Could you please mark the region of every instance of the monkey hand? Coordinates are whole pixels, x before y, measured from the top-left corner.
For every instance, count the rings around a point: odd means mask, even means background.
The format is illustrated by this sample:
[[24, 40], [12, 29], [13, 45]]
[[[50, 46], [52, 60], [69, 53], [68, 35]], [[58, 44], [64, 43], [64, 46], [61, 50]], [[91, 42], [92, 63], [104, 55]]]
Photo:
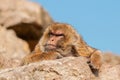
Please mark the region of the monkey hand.
[[98, 69], [99, 70], [102, 64], [102, 58], [101, 51], [98, 50], [96, 51], [91, 55], [89, 63], [90, 67], [94, 69]]
[[28, 64], [32, 62], [34, 62], [46, 60], [50, 60], [62, 58], [62, 57], [59, 53], [55, 52], [43, 52], [42, 54], [40, 53], [32, 53], [32, 54], [25, 57], [24, 58], [22, 61], [21, 65]]

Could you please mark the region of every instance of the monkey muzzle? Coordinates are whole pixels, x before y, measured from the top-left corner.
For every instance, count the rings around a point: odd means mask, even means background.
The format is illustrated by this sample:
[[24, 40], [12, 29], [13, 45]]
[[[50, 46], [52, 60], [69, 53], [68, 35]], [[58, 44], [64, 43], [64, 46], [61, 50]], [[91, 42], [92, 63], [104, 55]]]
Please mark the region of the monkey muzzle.
[[58, 46], [51, 44], [46, 44], [45, 46], [44, 44], [45, 51], [60, 51], [58, 50], [62, 48], [63, 47], [56, 45]]
[[56, 50], [57, 47], [55, 45], [51, 44], [47, 44], [44, 46], [46, 51], [52, 51]]

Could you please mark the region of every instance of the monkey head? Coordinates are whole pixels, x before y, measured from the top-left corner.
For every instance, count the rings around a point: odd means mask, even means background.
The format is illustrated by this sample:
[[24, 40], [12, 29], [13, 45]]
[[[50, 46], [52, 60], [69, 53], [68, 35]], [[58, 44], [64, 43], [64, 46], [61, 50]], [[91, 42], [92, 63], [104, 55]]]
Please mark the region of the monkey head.
[[78, 41], [79, 36], [78, 38], [79, 35], [77, 35], [76, 31], [73, 29], [71, 25], [67, 24], [67, 25], [63, 23], [54, 23], [50, 25], [49, 25], [43, 34], [43, 35], [40, 41], [40, 47], [43, 51], [44, 52], [55, 51], [60, 52], [64, 52], [66, 48], [70, 48], [67, 46], [70, 46], [71, 47], [74, 43], [77, 39]]

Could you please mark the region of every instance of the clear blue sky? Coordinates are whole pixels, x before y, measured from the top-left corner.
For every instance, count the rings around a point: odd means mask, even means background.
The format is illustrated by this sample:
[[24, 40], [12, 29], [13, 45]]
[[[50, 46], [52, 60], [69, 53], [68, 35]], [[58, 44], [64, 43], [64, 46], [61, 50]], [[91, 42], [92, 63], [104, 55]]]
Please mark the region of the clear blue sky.
[[49, 13], [53, 19], [54, 20], [58, 22], [63, 22], [71, 24], [76, 29], [78, 33], [82, 35], [85, 41], [90, 45], [103, 51], [109, 51], [118, 54], [120, 54], [120, 0], [31, 0], [38, 3], [42, 5]]

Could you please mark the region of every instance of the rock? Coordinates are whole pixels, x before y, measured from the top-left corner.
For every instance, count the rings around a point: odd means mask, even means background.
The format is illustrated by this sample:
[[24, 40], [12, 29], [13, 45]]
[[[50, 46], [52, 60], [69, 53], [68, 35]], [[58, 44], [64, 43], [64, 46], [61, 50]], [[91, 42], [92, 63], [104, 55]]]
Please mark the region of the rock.
[[29, 43], [31, 51], [32, 49], [33, 51], [33, 49], [37, 43], [41, 36], [43, 32], [46, 27], [46, 25], [47, 25], [53, 22], [53, 21], [46, 11], [39, 5], [36, 3], [31, 2], [27, 0], [0, 0], [0, 25], [7, 28], [8, 29], [13, 29], [16, 33], [18, 37], [22, 39], [27, 41]]
[[100, 80], [120, 80], [120, 65], [110, 66], [112, 65], [104, 65], [101, 69], [100, 74], [99, 72], [100, 76], [100, 78], [99, 76]]
[[120, 56], [118, 55], [113, 54], [109, 52], [107, 52], [103, 54], [103, 56], [104, 62], [113, 66], [114, 65], [120, 64]]
[[28, 65], [21, 66], [16, 68], [11, 68], [5, 69], [0, 71], [0, 80], [119, 80], [120, 78], [120, 65], [115, 65], [113, 66], [109, 64], [103, 64], [101, 68], [100, 67], [99, 75], [96, 77], [92, 72], [88, 64], [87, 63], [87, 59], [83, 57], [65, 57], [65, 58], [53, 60], [45, 60], [40, 62], [32, 63]]
[[27, 0], [0, 0], [0, 10], [1, 14], [0, 16], [1, 16], [0, 20], [0, 24], [3, 26], [8, 27], [16, 25], [22, 23], [35, 23], [42, 26], [46, 25], [52, 22], [52, 20], [50, 16], [48, 14], [41, 6], [36, 3], [31, 2]]
[[43, 32], [47, 25], [53, 22], [52, 18], [49, 15], [41, 6], [36, 3], [31, 2], [27, 0], [0, 0], [0, 80], [120, 80], [120, 56], [116, 56], [112, 54], [106, 53], [108, 54], [103, 54], [104, 63], [103, 63], [101, 68], [100, 69], [99, 74], [97, 77], [93, 73], [89, 66], [88, 66], [86, 58], [80, 57], [66, 57], [61, 59], [45, 61], [38, 62], [23, 66], [19, 66], [24, 56], [28, 55], [30, 53], [30, 49], [32, 51], [39, 40]]
[[18, 66], [20, 63], [22, 58], [29, 53], [30, 53], [30, 51], [27, 43], [21, 39], [17, 38], [17, 36], [16, 36], [14, 31], [10, 30], [6, 30], [5, 28], [1, 28], [0, 26], [0, 68], [17, 67], [15, 66]]
[[28, 80], [95, 80], [95, 78], [90, 69], [87, 63], [86, 62], [87, 60], [85, 58], [81, 57], [76, 57], [78, 58], [72, 57], [66, 57], [68, 58], [64, 58], [57, 60], [52, 60], [39, 62], [35, 63], [31, 63], [31, 64], [16, 68], [13, 68], [0, 71], [0, 80]]

